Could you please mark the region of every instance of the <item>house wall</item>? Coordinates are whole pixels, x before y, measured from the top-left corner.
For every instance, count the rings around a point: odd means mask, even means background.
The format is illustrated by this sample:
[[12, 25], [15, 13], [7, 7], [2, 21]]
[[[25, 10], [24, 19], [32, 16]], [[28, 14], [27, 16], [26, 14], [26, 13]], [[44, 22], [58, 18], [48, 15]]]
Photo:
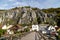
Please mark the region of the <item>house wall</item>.
[[35, 31], [33, 30], [39, 31], [39, 26], [37, 25], [32, 25], [32, 30]]

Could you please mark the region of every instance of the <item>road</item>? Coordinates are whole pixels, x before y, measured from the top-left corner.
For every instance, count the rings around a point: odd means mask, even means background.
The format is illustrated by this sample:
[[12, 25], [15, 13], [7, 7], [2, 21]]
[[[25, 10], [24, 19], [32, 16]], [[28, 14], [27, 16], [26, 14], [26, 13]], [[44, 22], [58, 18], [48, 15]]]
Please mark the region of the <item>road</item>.
[[21, 40], [44, 40], [46, 39], [42, 37], [42, 35], [37, 32], [33, 32], [21, 38]]
[[35, 37], [35, 32], [33, 32], [21, 38], [21, 40], [36, 40], [34, 39]]
[[21, 40], [54, 40], [51, 38], [49, 39], [47, 35], [44, 35], [40, 32], [31, 32], [31, 33], [21, 38]]

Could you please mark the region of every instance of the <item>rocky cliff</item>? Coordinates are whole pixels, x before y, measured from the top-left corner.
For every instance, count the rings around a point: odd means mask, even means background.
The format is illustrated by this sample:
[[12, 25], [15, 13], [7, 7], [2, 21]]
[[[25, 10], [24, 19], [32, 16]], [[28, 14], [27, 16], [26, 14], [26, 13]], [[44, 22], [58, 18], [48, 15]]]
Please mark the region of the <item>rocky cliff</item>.
[[[43, 11], [38, 8], [26, 7], [17, 7], [12, 9], [11, 9], [3, 11], [2, 9], [0, 12], [0, 23], [9, 25], [12, 24], [39, 24], [44, 22], [49, 22], [50, 20], [48, 19], [52, 19], [52, 21], [54, 21], [53, 17], [54, 18], [53, 14], [47, 14], [43, 12], [41, 12]], [[47, 21], [47, 20], [48, 20], [49, 21]]]

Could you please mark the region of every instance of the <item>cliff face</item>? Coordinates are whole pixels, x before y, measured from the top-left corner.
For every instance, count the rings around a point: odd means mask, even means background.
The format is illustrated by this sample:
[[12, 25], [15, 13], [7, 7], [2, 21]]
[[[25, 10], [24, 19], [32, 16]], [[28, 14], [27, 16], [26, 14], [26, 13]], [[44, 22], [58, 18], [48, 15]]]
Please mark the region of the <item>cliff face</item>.
[[[51, 13], [50, 15], [43, 12], [39, 9], [37, 8], [25, 7], [21, 7], [17, 8], [14, 8], [9, 10], [3, 11], [5, 12], [0, 12], [0, 23], [5, 24], [10, 24], [8, 25], [13, 24], [39, 24], [43, 22], [46, 22], [47, 20], [47, 18], [53, 18], [51, 17], [55, 18], [54, 17]], [[48, 17], [48, 15], [49, 15], [49, 16]]]

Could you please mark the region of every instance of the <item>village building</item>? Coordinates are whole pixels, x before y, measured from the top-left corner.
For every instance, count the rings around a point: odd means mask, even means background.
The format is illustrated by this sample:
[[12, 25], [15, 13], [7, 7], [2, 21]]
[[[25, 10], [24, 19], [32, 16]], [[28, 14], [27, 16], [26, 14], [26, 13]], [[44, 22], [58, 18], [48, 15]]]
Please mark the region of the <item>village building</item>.
[[8, 25], [10, 26], [5, 25], [2, 27], [3, 30], [7, 30], [7, 34], [13, 34], [17, 32], [19, 28], [20, 30], [21, 28], [21, 26], [17, 25]]
[[32, 30], [35, 31], [33, 30], [39, 31], [39, 26], [37, 25], [32, 25]]
[[56, 31], [55, 26], [54, 28], [51, 24], [51, 26], [49, 26], [48, 30], [51, 30]]

